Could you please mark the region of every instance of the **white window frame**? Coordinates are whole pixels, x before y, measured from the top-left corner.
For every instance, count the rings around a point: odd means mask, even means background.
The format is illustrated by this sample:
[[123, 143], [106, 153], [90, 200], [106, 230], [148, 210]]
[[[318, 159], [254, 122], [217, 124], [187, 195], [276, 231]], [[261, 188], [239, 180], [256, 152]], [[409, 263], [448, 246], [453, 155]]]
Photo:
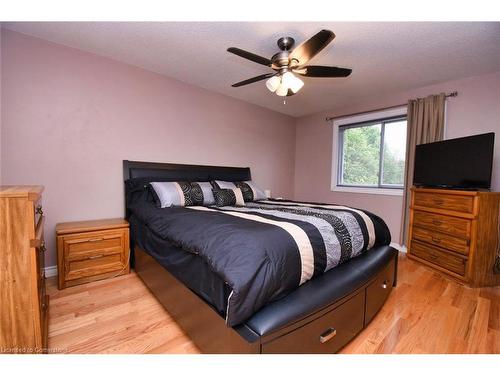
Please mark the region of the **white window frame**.
[[366, 194], [377, 194], [397, 196], [403, 196], [403, 189], [391, 188], [367, 187], [345, 186], [337, 186], [339, 166], [339, 126], [348, 125], [357, 123], [373, 121], [374, 120], [407, 115], [407, 107], [403, 106], [394, 108], [362, 114], [336, 119], [332, 121], [333, 128], [332, 151], [331, 178], [331, 191], [336, 192], [361, 193]]

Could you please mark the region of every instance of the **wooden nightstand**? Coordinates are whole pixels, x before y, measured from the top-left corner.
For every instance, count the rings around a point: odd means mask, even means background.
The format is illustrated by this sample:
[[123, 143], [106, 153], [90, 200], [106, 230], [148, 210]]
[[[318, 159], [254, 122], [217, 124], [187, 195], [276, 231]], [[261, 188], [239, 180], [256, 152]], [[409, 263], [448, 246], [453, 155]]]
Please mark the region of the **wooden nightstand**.
[[129, 238], [129, 223], [123, 219], [106, 219], [98, 220], [60, 223], [56, 225], [58, 264], [58, 285], [59, 289], [129, 273], [130, 269], [129, 262], [130, 255]]

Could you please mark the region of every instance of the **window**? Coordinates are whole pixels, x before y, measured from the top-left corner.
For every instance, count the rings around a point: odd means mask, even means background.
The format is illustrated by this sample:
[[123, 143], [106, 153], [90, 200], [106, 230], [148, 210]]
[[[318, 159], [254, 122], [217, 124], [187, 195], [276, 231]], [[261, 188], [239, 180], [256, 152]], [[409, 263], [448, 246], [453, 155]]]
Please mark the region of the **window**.
[[393, 110], [356, 116], [342, 121], [334, 122], [335, 129], [334, 134], [334, 154], [332, 168], [332, 190], [343, 191], [377, 193], [397, 195], [401, 195], [404, 184], [406, 145], [406, 132], [407, 128], [406, 115], [406, 107], [398, 110]]

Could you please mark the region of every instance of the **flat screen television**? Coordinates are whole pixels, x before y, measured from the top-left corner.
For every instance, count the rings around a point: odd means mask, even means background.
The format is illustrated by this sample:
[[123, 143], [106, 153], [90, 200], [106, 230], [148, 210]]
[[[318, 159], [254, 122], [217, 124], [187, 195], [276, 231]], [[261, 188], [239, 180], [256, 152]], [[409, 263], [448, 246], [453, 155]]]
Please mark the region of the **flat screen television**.
[[495, 132], [419, 145], [416, 146], [414, 172], [414, 185], [418, 186], [481, 190], [490, 189], [492, 172]]

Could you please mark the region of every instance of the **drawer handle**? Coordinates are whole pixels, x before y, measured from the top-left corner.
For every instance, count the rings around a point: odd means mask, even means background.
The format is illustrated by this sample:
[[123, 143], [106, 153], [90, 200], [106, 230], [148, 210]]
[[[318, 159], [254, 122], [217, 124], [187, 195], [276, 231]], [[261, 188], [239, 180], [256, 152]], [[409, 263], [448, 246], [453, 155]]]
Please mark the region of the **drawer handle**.
[[440, 199], [434, 199], [434, 203], [437, 205], [440, 205], [444, 204], [444, 201]]
[[429, 254], [431, 259], [437, 259], [438, 257], [438, 255], [433, 254]]
[[46, 250], [45, 242], [42, 242], [40, 246], [40, 250], [43, 252], [47, 251]]
[[438, 220], [433, 220], [433, 224], [437, 226], [443, 225], [442, 224], [442, 222]]
[[384, 281], [381, 286], [382, 286], [383, 289], [387, 289], [388, 285], [387, 280], [384, 280]]
[[98, 242], [103, 241], [103, 238], [91, 238], [86, 241], [88, 242]]
[[319, 336], [319, 339], [322, 344], [325, 343], [335, 337], [337, 333], [336, 329], [330, 327], [323, 333]]
[[103, 255], [101, 254], [99, 255], [89, 256], [88, 259], [95, 259], [103, 257]]
[[436, 243], [440, 243], [441, 241], [441, 239], [433, 237], [432, 236], [432, 241]]
[[36, 208], [36, 213], [42, 215], [43, 215], [44, 211], [43, 213], [43, 209], [41, 205], [37, 205]]

